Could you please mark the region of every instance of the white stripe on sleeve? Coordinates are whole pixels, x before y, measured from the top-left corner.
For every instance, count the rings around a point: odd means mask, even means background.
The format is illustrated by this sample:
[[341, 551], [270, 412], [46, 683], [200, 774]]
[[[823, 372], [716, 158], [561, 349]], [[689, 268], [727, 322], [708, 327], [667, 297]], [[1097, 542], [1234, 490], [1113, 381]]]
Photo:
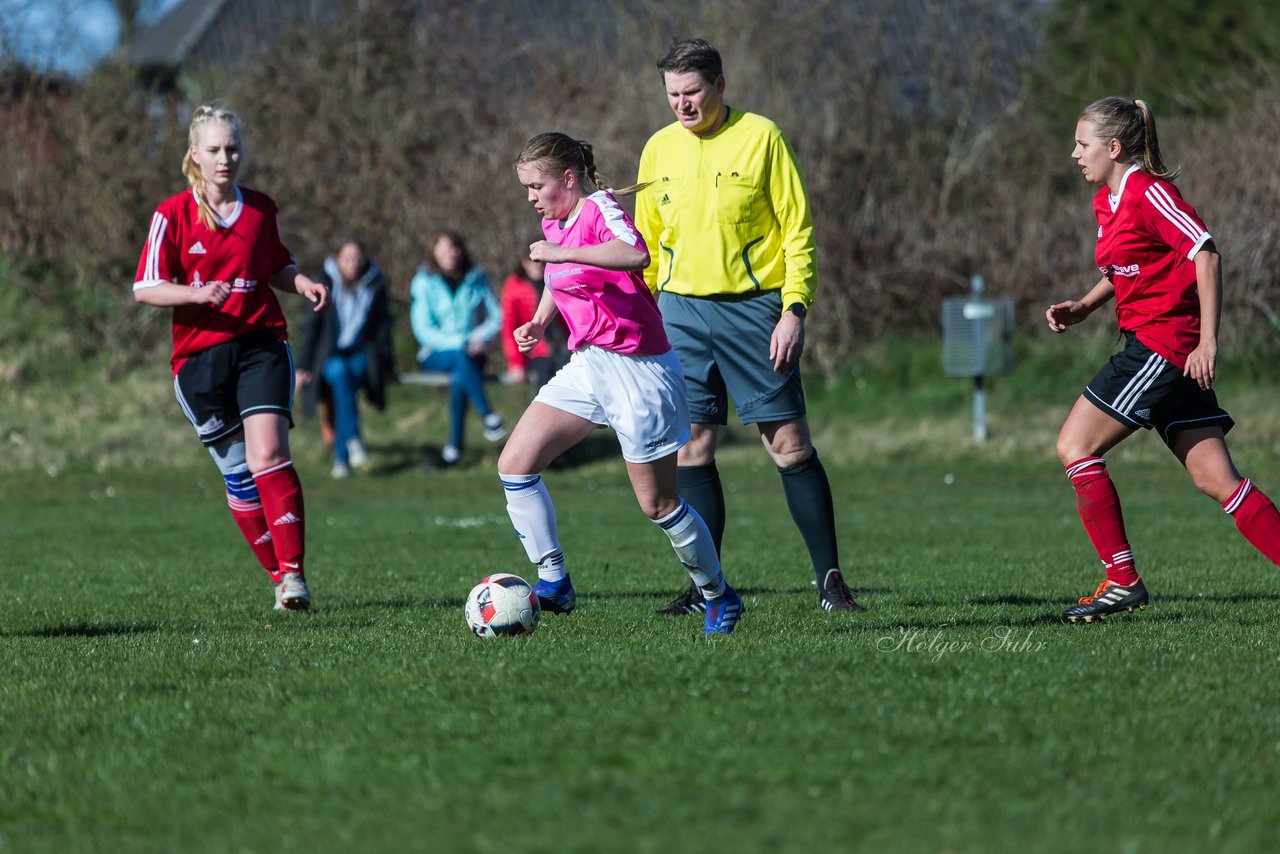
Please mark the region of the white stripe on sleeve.
[[623, 210], [611, 195], [602, 190], [592, 194], [589, 198], [596, 203], [604, 219], [606, 225], [616, 238], [634, 247], [638, 241], [638, 236], [634, 229], [627, 224]]
[[159, 251], [167, 226], [167, 219], [158, 212], [154, 214], [148, 240], [146, 275], [148, 280], [157, 280], [161, 278], [159, 274]]
[[1206, 232], [1189, 214], [1178, 208], [1174, 200], [1165, 189], [1157, 184], [1153, 184], [1146, 193], [1146, 197], [1153, 207], [1182, 232], [1193, 242], [1199, 241]]

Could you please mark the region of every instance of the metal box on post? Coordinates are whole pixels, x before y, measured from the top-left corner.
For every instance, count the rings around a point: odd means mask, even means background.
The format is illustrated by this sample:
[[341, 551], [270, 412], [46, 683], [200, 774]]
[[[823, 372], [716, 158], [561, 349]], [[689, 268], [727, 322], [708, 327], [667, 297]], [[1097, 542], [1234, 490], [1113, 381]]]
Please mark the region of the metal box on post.
[[944, 369], [947, 376], [968, 377], [1003, 375], [1011, 372], [1013, 365], [1013, 347], [1012, 330], [1013, 304], [1011, 299], [990, 299], [962, 297], [943, 299]]
[[984, 286], [981, 275], [971, 278], [972, 296], [945, 298], [942, 306], [944, 358], [944, 370], [947, 376], [974, 378], [974, 440], [980, 442], [986, 440], [985, 405], [985, 377], [1010, 373], [1013, 367], [1013, 301], [1007, 298], [987, 299], [981, 296]]

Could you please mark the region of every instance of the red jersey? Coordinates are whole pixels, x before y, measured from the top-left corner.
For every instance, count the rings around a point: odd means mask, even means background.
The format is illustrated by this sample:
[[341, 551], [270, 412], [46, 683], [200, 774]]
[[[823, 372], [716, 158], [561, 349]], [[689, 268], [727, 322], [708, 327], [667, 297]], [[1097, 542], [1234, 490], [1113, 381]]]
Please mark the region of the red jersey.
[[1201, 219], [1170, 182], [1154, 177], [1135, 164], [1124, 174], [1118, 195], [1113, 197], [1104, 185], [1095, 196], [1094, 208], [1098, 226], [1096, 261], [1103, 275], [1115, 286], [1116, 313], [1120, 329], [1134, 332], [1146, 346], [1180, 368], [1185, 368], [1186, 359], [1199, 343], [1201, 320], [1195, 267], [1192, 259], [1211, 237]]
[[173, 308], [173, 353], [170, 361], [175, 375], [188, 355], [257, 330], [271, 331], [283, 340], [287, 338], [287, 323], [269, 281], [278, 273], [296, 262], [279, 237], [276, 205], [267, 195], [250, 189], [237, 187], [237, 204], [233, 213], [214, 230], [209, 230], [200, 219], [193, 189], [169, 198], [160, 205], [153, 216], [133, 287], [135, 291], [165, 283], [202, 287], [208, 282], [221, 281], [232, 284], [232, 294], [220, 308], [204, 305], [181, 305]]

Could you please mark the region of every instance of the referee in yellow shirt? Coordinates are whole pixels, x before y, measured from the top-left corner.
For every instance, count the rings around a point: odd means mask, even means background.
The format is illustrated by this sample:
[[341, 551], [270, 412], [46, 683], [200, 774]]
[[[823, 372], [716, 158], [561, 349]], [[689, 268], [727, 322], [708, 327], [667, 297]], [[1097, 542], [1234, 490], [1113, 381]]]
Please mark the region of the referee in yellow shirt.
[[[635, 222], [650, 247], [652, 259], [644, 278], [657, 296], [669, 339], [683, 365], [692, 426], [692, 440], [678, 451], [679, 492], [709, 524], [719, 550], [726, 516], [724, 495], [715, 460], [719, 429], [727, 423], [730, 396], [742, 424], [757, 424], [764, 446], [779, 470], [789, 510], [811, 554], [822, 608], [828, 611], [860, 611], [839, 569], [832, 496], [826, 473], [811, 442], [799, 365], [804, 343], [804, 321], [816, 288], [815, 247], [807, 192], [789, 143], [771, 120], [732, 108], [724, 102], [725, 81], [719, 52], [703, 39], [676, 40], [658, 64], [676, 121], [653, 134], [641, 156], [638, 181], [651, 185], [637, 196]], [[688, 614], [705, 608], [703, 596], [692, 586], [660, 611], [666, 615]]]

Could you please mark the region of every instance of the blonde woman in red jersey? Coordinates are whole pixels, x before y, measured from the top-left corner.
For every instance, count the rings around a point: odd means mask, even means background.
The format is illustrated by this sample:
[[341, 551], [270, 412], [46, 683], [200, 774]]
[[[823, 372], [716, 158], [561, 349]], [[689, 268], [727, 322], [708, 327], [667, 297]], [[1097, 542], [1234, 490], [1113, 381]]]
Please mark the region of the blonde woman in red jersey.
[[302, 489], [291, 461], [289, 445], [294, 372], [285, 319], [272, 287], [302, 295], [319, 311], [327, 307], [327, 289], [300, 273], [278, 233], [276, 205], [268, 196], [235, 184], [243, 152], [238, 118], [231, 112], [215, 106], [200, 106], [193, 115], [183, 169], [191, 188], [163, 202], [154, 214], [133, 287], [136, 302], [173, 310], [173, 352], [171, 363], [177, 400], [223, 474], [231, 513], [246, 540], [274, 584], [276, 610], [305, 610], [311, 600], [304, 573], [304, 514]]
[[1057, 453], [1076, 492], [1080, 518], [1107, 572], [1093, 595], [1084, 597], [1062, 615], [1070, 622], [1090, 622], [1116, 612], [1146, 608], [1148, 597], [1126, 535], [1119, 499], [1101, 456], [1139, 428], [1156, 429], [1200, 490], [1220, 503], [1245, 538], [1274, 563], [1280, 564], [1280, 513], [1260, 490], [1236, 471], [1223, 437], [1235, 423], [1219, 406], [1212, 387], [1215, 377], [1222, 290], [1220, 255], [1203, 222], [1171, 182], [1178, 172], [1164, 166], [1152, 112], [1146, 102], [1110, 96], [1086, 107], [1079, 116], [1072, 155], [1087, 182], [1100, 185], [1093, 204], [1098, 224], [1096, 258], [1103, 277], [1084, 297], [1051, 305], [1045, 313], [1050, 330], [1061, 333], [1115, 297], [1117, 318], [1127, 343], [1088, 385], [1066, 419], [1057, 441]]

